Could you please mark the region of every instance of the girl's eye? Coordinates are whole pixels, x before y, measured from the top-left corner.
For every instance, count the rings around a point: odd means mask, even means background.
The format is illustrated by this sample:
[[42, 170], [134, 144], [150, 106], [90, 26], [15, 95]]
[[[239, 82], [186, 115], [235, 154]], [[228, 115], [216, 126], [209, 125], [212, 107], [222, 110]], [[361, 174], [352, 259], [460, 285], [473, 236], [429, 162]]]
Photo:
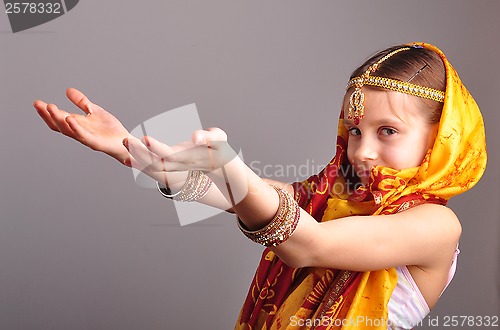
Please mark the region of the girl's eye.
[[360, 135], [361, 134], [361, 130], [360, 132], [359, 128], [355, 127], [352, 127], [348, 129], [349, 135], [356, 136]]
[[380, 131], [381, 134], [387, 136], [392, 135], [397, 133], [397, 130], [396, 130], [392, 128], [382, 128]]

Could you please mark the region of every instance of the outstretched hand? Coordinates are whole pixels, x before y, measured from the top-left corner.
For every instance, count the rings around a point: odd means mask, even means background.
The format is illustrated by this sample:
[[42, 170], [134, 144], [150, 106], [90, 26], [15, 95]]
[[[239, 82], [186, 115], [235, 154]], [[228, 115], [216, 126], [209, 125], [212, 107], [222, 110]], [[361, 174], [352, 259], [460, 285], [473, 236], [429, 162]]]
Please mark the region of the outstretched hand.
[[178, 181], [183, 182], [186, 176], [176, 175], [171, 172], [184, 172], [188, 170], [202, 170], [207, 173], [214, 172], [221, 173], [220, 169], [237, 156], [228, 144], [226, 133], [220, 129], [216, 128], [195, 131], [192, 136], [192, 140], [173, 146], [169, 146], [151, 137], [144, 137], [142, 142], [131, 135], [118, 119], [98, 105], [91, 102], [83, 93], [76, 89], [70, 88], [65, 92], [69, 100], [82, 110], [84, 114], [70, 113], [59, 108], [54, 104], [49, 104], [40, 100], [34, 101], [34, 106], [40, 116], [49, 128], [75, 140], [94, 150], [105, 153], [114, 158], [124, 165], [134, 167], [157, 181], [174, 184]]
[[143, 137], [142, 142], [134, 138], [129, 138], [124, 140], [124, 144], [133, 158], [132, 167], [136, 168], [151, 176], [158, 178], [162, 173], [192, 170], [201, 170], [208, 173], [215, 171], [221, 168], [237, 156], [233, 149], [228, 145], [226, 133], [218, 128], [210, 128], [206, 130], [198, 130], [193, 133], [192, 137], [192, 141], [188, 141], [172, 146], [167, 145], [151, 137], [147, 136]]
[[48, 104], [40, 100], [34, 101], [34, 106], [41, 118], [44, 120], [48, 127], [80, 142], [93, 150], [100, 151], [109, 155], [129, 167], [132, 161], [130, 155], [122, 143], [123, 139], [131, 136], [127, 130], [118, 119], [98, 105], [91, 102], [83, 93], [78, 90], [70, 87], [66, 92], [68, 99], [84, 112], [84, 115], [80, 114], [69, 113], [60, 109], [54, 104]]
[[212, 199], [208, 204], [226, 210], [242, 200], [248, 194], [247, 167], [228, 143], [226, 133], [218, 128], [210, 128], [206, 130], [198, 130], [193, 132], [191, 141], [186, 141], [173, 146], [165, 144], [149, 136], [143, 136], [142, 141], [132, 137], [123, 140], [124, 144], [131, 155], [132, 162], [131, 166], [139, 170], [163, 184], [177, 191], [183, 188], [189, 170], [200, 170], [206, 173], [217, 187], [220, 195], [217, 199]]

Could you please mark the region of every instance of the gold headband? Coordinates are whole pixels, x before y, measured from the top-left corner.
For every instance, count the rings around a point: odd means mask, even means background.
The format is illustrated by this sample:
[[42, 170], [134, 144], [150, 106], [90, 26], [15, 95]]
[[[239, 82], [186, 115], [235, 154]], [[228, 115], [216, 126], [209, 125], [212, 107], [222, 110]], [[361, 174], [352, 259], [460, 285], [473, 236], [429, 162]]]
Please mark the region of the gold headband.
[[404, 47], [395, 50], [383, 57], [373, 64], [360, 76], [352, 78], [348, 83], [346, 87], [346, 90], [353, 86], [355, 87], [355, 91], [351, 94], [348, 112], [348, 119], [353, 119], [355, 124], [359, 124], [359, 120], [364, 117], [364, 95], [361, 90], [364, 85], [368, 85], [387, 89], [420, 97], [429, 99], [440, 102], [444, 102], [445, 93], [439, 90], [389, 78], [374, 76], [370, 76], [370, 74], [375, 72], [379, 67], [381, 63], [397, 53], [411, 49], [410, 47]]

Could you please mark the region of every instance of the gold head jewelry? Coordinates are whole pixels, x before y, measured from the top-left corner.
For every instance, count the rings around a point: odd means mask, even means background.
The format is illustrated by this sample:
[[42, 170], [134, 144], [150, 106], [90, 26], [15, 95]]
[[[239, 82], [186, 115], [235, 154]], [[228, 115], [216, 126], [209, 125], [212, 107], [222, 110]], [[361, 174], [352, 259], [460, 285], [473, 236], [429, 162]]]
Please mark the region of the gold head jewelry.
[[355, 88], [354, 92], [350, 95], [348, 114], [348, 119], [353, 120], [356, 125], [359, 124], [359, 120], [364, 117], [364, 95], [361, 89], [364, 85], [374, 86], [412, 95], [440, 102], [444, 102], [445, 93], [442, 91], [394, 79], [370, 75], [378, 69], [381, 63], [397, 53], [411, 49], [411, 47], [404, 47], [395, 50], [386, 55], [373, 64], [360, 76], [352, 78], [348, 83], [346, 87], [346, 90], [354, 86]]

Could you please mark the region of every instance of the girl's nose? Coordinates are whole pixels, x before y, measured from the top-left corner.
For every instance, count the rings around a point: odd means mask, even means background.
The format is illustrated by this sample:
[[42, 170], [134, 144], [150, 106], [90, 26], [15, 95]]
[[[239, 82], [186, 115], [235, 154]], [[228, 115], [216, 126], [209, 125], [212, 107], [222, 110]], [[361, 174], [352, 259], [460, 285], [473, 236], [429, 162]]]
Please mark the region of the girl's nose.
[[370, 139], [362, 139], [359, 144], [357, 149], [354, 154], [358, 161], [371, 161], [376, 160], [378, 156], [378, 152], [377, 152], [375, 143], [374, 142], [369, 140]]

